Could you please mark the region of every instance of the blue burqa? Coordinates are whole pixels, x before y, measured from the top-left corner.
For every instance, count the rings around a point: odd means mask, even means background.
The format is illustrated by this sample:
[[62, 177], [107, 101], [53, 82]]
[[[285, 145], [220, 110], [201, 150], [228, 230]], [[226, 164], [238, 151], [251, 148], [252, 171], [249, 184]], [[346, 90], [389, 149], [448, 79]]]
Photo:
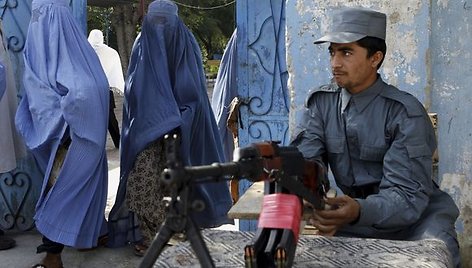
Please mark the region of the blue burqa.
[[[78, 248], [89, 248], [95, 246], [103, 224], [107, 190], [107, 161], [105, 147], [108, 122], [108, 108], [109, 100], [108, 83], [97, 56], [83, 32], [77, 25], [68, 5], [70, 0], [34, 0], [32, 4], [32, 16], [29, 26], [24, 52], [25, 71], [24, 76], [24, 93], [20, 102], [16, 116], [16, 125], [25, 142], [36, 158], [39, 166], [45, 172], [41, 195], [36, 206], [35, 220], [37, 229], [50, 240]], [[52, 166], [59, 144], [69, 136], [71, 142], [56, 181], [48, 193], [44, 190], [50, 175]]]
[[5, 66], [1, 61], [0, 63], [0, 100], [2, 99], [4, 94], [6, 90], [6, 70]]
[[234, 146], [233, 136], [230, 130], [227, 126], [227, 122], [230, 111], [230, 104], [237, 95], [237, 83], [236, 79], [237, 73], [237, 28], [233, 33], [227, 45], [222, 58], [219, 68], [212, 96], [211, 106], [215, 115], [217, 124], [222, 141], [224, 154], [227, 161], [232, 161]]
[[[150, 4], [142, 26], [142, 32], [135, 42], [132, 52], [125, 89], [125, 98], [123, 116], [121, 148], [121, 177], [116, 201], [109, 217], [110, 246], [119, 246], [129, 241], [136, 241], [136, 223], [131, 212], [127, 210], [125, 202], [127, 179], [137, 156], [150, 143], [160, 138], [165, 134], [175, 129], [179, 129], [181, 134], [181, 157], [184, 165], [201, 165], [224, 161], [221, 141], [208, 98], [200, 50], [195, 38], [177, 15], [177, 7], [172, 1], [158, 0]], [[227, 213], [232, 203], [226, 182], [195, 184], [193, 190], [193, 198], [203, 200], [207, 206], [203, 212], [191, 214], [199, 227], [213, 227], [228, 222]]]

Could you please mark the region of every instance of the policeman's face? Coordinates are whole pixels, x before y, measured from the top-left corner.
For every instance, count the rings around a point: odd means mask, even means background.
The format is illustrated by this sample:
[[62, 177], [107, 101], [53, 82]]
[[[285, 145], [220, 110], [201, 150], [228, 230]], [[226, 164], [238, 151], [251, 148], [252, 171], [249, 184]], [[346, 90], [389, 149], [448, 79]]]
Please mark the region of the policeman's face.
[[352, 43], [343, 44], [335, 43], [331, 43], [329, 47], [330, 58], [332, 74], [337, 84], [346, 89], [353, 94], [358, 93], [367, 88], [375, 82], [377, 78], [377, 65], [379, 64], [378, 53], [383, 54], [379, 52], [370, 57], [367, 57], [367, 49], [360, 46], [355, 42]]

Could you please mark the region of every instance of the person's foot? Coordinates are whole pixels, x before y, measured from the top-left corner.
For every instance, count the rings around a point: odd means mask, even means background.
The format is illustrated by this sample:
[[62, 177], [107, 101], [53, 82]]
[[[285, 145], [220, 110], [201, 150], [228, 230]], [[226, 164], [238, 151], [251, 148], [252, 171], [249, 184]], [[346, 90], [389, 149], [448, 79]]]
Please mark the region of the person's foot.
[[9, 237], [4, 235], [3, 231], [1, 232], [0, 233], [0, 250], [6, 250], [12, 248], [16, 245], [16, 241], [13, 239]]
[[142, 257], [146, 254], [148, 247], [149, 246], [141, 242], [138, 243], [134, 244], [134, 254], [137, 256]]
[[33, 268], [45, 267], [48, 268], [63, 268], [63, 262], [62, 264], [61, 254], [57, 254], [47, 253], [45, 257], [43, 259], [40, 264], [36, 264]]

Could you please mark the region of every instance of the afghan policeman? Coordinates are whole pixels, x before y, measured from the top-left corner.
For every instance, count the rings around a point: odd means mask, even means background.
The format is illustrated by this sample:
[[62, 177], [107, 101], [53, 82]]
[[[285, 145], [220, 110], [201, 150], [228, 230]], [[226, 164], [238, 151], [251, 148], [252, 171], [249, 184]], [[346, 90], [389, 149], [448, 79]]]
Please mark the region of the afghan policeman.
[[320, 88], [308, 96], [302, 120], [295, 131], [292, 143], [303, 153], [305, 158], [321, 158], [329, 165], [337, 185], [345, 195], [326, 199], [333, 210], [314, 210], [311, 222], [322, 235], [331, 235], [390, 239], [413, 240], [436, 238], [445, 242], [453, 258], [455, 266], [460, 267], [459, 248], [454, 225], [459, 213], [456, 205], [450, 196], [439, 189], [437, 182], [432, 179], [432, 157], [437, 145], [432, 124], [423, 106], [415, 97], [384, 82], [377, 71], [383, 62], [386, 50], [386, 15], [369, 9], [359, 8], [345, 8], [335, 11], [332, 31], [315, 41], [315, 44], [329, 43], [330, 60], [333, 77], [332, 84]]

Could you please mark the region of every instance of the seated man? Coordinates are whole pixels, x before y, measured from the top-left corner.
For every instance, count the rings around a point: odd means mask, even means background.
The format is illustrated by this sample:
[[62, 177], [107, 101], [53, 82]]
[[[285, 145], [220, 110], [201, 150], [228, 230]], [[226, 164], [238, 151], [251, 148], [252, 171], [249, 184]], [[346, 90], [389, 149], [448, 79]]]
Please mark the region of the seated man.
[[436, 238], [445, 242], [456, 266], [460, 266], [459, 249], [454, 225], [458, 215], [458, 208], [448, 194], [440, 190], [436, 182], [432, 180], [432, 157], [437, 145], [431, 122], [422, 104], [413, 96], [385, 83], [377, 72], [385, 57], [386, 15], [372, 10], [356, 8], [339, 9], [334, 16], [332, 32], [316, 40], [315, 44], [329, 42], [329, 49], [333, 83], [320, 88], [308, 96], [303, 117], [296, 131], [292, 144], [298, 147], [306, 159], [321, 158], [331, 167], [337, 185], [346, 195], [327, 199], [327, 204], [333, 206], [332, 210], [315, 210], [311, 221], [322, 235], [331, 235], [408, 240], [417, 240], [427, 238]]

